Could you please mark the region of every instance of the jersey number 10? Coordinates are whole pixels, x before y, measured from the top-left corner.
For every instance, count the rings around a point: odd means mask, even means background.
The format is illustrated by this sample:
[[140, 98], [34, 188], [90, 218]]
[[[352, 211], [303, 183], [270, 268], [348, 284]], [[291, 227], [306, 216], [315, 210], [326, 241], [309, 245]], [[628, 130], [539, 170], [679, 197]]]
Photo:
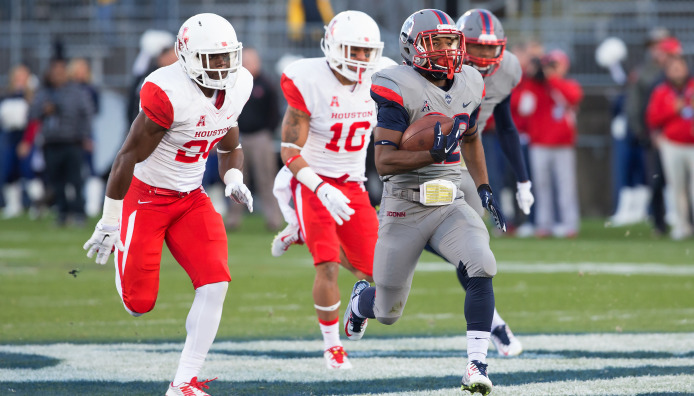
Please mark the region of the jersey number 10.
[[[353, 142], [355, 136], [358, 129], [364, 129], [368, 131], [370, 127], [370, 121], [359, 121], [361, 122], [356, 122], [350, 125], [348, 134], [345, 141], [345, 145], [344, 149], [349, 152], [360, 151], [364, 146], [366, 133], [361, 134], [361, 139], [359, 145], [354, 145]], [[341, 137], [343, 129], [343, 123], [335, 123], [329, 129], [333, 132], [333, 136], [329, 143], [326, 144], [326, 149], [336, 152], [341, 151], [338, 143]]]

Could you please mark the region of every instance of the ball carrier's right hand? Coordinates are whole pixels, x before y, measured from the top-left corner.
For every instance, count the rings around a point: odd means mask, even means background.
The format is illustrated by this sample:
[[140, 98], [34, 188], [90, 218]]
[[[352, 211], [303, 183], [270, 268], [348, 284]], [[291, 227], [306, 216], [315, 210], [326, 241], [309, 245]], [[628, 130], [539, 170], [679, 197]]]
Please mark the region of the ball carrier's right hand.
[[105, 196], [103, 215], [102, 219], [98, 222], [92, 235], [87, 242], [83, 245], [83, 249], [88, 251], [87, 257], [92, 258], [96, 252], [96, 263], [102, 265], [106, 264], [110, 255], [114, 250], [114, 247], [123, 252], [124, 247], [120, 239], [120, 228], [119, 219], [123, 204], [123, 200], [114, 200]]

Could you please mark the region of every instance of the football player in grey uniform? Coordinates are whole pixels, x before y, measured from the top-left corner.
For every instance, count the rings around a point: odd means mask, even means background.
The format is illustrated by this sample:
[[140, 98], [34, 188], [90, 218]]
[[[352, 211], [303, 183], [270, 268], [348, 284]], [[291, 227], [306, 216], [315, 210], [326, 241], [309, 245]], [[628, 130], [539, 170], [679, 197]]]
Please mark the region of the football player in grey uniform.
[[[477, 69], [484, 78], [486, 92], [478, 118], [478, 130], [483, 131], [488, 119], [493, 115], [502, 150], [512, 166], [517, 179], [517, 192], [516, 196], [519, 207], [527, 216], [534, 201], [531, 185], [520, 145], [518, 132], [512, 119], [510, 105], [511, 91], [520, 82], [522, 71], [517, 58], [513, 53], [505, 51], [506, 37], [501, 23], [495, 15], [485, 9], [472, 9], [463, 14], [456, 24], [464, 35], [466, 51], [464, 63]], [[495, 308], [490, 339], [494, 344], [500, 356], [518, 356], [522, 351], [522, 344], [515, 336]], [[474, 192], [475, 185], [467, 169], [463, 167], [462, 183], [461, 188], [465, 194], [465, 199], [481, 216], [484, 212], [480, 199]], [[463, 288], [467, 289], [467, 278], [464, 271], [457, 269], [458, 278]], [[441, 256], [433, 249], [427, 245], [426, 250]]]
[[[372, 78], [371, 96], [378, 105], [378, 121], [375, 131], [375, 164], [385, 186], [379, 212], [380, 227], [375, 251], [373, 273], [375, 288], [365, 281], [355, 283], [345, 315], [345, 333], [352, 341], [363, 337], [368, 317], [388, 325], [395, 323], [402, 314], [409, 294], [416, 264], [427, 243], [449, 262], [455, 263], [466, 278], [467, 290], [464, 307], [467, 324], [467, 343], [468, 361], [462, 379], [462, 389], [487, 395], [491, 390], [492, 384], [487, 375], [486, 358], [494, 309], [492, 278], [496, 273], [496, 261], [489, 245], [489, 234], [482, 219], [466, 201], [459, 187], [461, 180], [461, 154], [467, 165], [483, 206], [492, 214], [498, 228], [505, 230], [505, 221], [489, 186], [483, 150], [479, 136], [477, 122], [485, 89], [482, 76], [473, 68], [463, 64], [465, 46], [462, 36], [450, 16], [439, 10], [427, 9], [413, 13], [404, 23], [400, 35], [399, 46], [405, 64], [388, 68], [374, 74]], [[455, 119], [451, 133], [443, 135], [439, 122], [434, 128], [434, 145], [430, 151], [410, 151], [398, 150], [402, 135], [410, 124], [429, 114], [444, 115]]]

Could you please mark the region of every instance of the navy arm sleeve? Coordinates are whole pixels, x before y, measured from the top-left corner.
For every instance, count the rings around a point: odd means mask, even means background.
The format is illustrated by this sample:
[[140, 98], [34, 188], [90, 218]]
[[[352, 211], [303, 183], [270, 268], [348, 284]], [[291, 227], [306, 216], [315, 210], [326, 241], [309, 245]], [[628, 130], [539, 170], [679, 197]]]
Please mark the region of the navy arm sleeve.
[[406, 109], [401, 104], [380, 95], [372, 90], [371, 92], [371, 96], [378, 106], [377, 119], [377, 124], [376, 126], [397, 131], [404, 132], [409, 125], [409, 115]]
[[513, 169], [518, 182], [524, 182], [529, 180], [528, 172], [526, 166], [523, 154], [520, 145], [519, 135], [511, 115], [510, 100], [510, 95], [494, 107], [493, 114], [500, 143], [502, 150]]

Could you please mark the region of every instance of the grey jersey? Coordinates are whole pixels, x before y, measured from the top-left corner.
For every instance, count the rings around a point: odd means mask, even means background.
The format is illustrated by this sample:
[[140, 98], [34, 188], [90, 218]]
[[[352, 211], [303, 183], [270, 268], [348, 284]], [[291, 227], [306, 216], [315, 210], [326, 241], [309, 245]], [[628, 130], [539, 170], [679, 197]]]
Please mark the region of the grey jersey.
[[478, 131], [483, 132], [489, 118], [492, 114], [495, 106], [507, 97], [515, 86], [520, 82], [522, 74], [522, 70], [519, 62], [516, 56], [512, 53], [508, 51], [504, 51], [503, 58], [496, 71], [491, 75], [484, 77], [484, 81], [486, 88], [486, 94], [483, 100], [478, 119]]
[[[449, 117], [457, 116], [466, 120], [477, 110], [481, 103], [484, 95], [484, 81], [478, 71], [469, 66], [463, 66], [461, 72], [455, 74], [453, 84], [447, 92], [432, 84], [410, 66], [401, 65], [382, 70], [374, 74], [372, 78], [372, 90], [379, 89], [387, 91], [389, 95], [384, 100], [395, 102], [404, 108], [409, 118], [409, 124], [429, 114], [442, 114]], [[429, 165], [403, 174], [381, 176], [382, 181], [388, 181], [401, 188], [416, 188], [422, 183], [435, 179], [444, 179], [459, 184], [461, 176], [460, 171], [460, 153], [457, 149], [442, 163]]]

